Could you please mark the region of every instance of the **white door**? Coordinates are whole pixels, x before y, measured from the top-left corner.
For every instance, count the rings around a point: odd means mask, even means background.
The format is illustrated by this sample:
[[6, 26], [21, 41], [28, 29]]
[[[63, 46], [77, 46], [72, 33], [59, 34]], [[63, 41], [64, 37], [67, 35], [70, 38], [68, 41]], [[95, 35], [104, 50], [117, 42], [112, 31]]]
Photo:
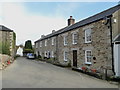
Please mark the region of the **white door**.
[[120, 76], [120, 44], [114, 44], [114, 68], [116, 75], [116, 76]]

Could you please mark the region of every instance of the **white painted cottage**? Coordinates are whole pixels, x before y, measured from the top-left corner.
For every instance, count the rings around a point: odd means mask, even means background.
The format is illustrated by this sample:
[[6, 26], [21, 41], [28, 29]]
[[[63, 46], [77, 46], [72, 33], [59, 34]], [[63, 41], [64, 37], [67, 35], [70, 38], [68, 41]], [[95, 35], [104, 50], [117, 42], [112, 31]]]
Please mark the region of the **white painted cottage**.
[[19, 47], [17, 51], [17, 55], [23, 56], [23, 48]]

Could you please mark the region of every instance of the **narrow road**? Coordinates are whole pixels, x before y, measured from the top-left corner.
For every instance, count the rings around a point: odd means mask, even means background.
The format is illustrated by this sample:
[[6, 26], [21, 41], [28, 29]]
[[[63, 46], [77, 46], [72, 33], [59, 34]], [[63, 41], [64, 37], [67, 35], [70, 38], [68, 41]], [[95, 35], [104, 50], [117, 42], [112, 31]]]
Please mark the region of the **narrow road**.
[[97, 79], [95, 78], [81, 73], [67, 69], [56, 66], [54, 66], [54, 65], [39, 61], [40, 62], [33, 60], [29, 60], [25, 58], [21, 57], [19, 58], [17, 58], [17, 59], [14, 63], [9, 66], [4, 70], [2, 72], [2, 87], [5, 88], [118, 88], [118, 86], [110, 83], [106, 81]]

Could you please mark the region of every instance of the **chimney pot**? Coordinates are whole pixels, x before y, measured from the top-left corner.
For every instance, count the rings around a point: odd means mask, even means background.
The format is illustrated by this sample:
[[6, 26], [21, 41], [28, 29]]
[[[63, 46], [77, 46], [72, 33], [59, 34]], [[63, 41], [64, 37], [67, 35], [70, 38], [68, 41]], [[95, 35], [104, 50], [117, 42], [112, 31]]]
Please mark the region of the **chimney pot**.
[[70, 19], [72, 19], [72, 16], [70, 16]]
[[68, 20], [68, 26], [74, 24], [75, 23], [75, 19], [71, 18], [73, 17], [71, 15], [70, 18]]
[[52, 30], [52, 33], [56, 32], [54, 31], [56, 30]]
[[44, 38], [45, 36], [46, 35], [41, 35], [41, 38]]

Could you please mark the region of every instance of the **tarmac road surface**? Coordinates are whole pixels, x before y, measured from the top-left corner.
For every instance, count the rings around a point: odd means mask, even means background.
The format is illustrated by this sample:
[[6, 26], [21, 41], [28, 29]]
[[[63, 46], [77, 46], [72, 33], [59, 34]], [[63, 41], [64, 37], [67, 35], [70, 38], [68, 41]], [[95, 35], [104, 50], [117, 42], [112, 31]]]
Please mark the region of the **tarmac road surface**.
[[63, 68], [56, 66], [53, 65], [48, 63], [39, 61], [39, 62], [34, 60], [30, 60], [22, 57], [18, 57], [14, 62], [14, 63], [9, 66], [4, 70], [2, 72], [2, 87], [5, 88], [118, 88], [118, 86], [114, 84], [110, 84], [109, 82], [95, 78], [91, 76], [86, 75], [75, 71], [73, 71], [69, 69]]

